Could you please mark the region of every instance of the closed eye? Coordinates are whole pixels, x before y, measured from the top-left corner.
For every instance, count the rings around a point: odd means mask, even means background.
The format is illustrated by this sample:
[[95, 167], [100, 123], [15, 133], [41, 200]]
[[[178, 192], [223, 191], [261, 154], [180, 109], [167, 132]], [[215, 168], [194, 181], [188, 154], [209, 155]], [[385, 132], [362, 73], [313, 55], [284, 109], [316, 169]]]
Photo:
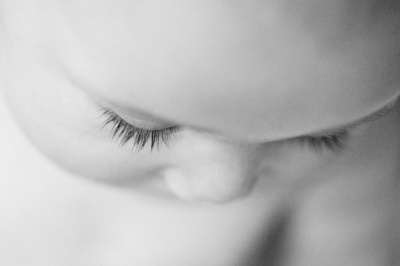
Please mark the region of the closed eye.
[[149, 143], [151, 152], [155, 148], [159, 149], [162, 144], [168, 146], [171, 139], [175, 137], [175, 133], [179, 130], [179, 127], [171, 127], [163, 129], [155, 130], [149, 130], [138, 127], [131, 124], [127, 122], [112, 110], [107, 108], [102, 108], [102, 117], [107, 117], [103, 124], [103, 128], [110, 124], [112, 125], [111, 134], [113, 140], [118, 140], [121, 146], [125, 146], [131, 139], [133, 142], [133, 147], [138, 151], [142, 150]]

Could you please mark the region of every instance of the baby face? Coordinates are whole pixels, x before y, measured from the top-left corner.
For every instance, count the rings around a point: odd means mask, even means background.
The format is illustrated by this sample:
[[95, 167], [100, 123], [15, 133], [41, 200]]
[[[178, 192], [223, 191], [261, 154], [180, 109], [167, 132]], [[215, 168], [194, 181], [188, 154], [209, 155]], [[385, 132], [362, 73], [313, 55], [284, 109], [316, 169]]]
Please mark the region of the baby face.
[[[349, 1], [248, 1], [244, 3], [205, 1], [154, 1], [144, 3], [140, 1], [31, 1], [30, 6], [20, 1], [6, 1], [2, 2], [3, 58], [1, 76], [12, 107], [28, 135], [45, 154], [71, 172], [97, 180], [159, 195], [172, 194], [182, 199], [225, 202], [262, 191], [273, 180], [280, 182], [308, 178], [352, 148], [351, 143], [361, 137], [352, 131], [376, 113], [383, 113], [399, 94], [399, 25], [396, 1], [364, 1], [356, 5]], [[146, 145], [136, 153], [138, 143]], [[171, 140], [165, 145], [163, 138]], [[117, 145], [122, 138], [124, 145]], [[151, 141], [156, 148], [151, 150]], [[114, 143], [110, 135], [115, 134]]]

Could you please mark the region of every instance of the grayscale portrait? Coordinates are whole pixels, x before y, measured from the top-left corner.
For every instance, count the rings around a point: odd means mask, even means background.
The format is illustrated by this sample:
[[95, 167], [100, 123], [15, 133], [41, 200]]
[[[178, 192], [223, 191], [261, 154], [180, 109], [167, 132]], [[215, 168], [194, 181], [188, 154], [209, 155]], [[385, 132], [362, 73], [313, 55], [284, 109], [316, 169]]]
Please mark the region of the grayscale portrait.
[[189, 0], [185, 1], [167, 0], [144, 1], [130, 0], [0, 0], [0, 265], [11, 266], [334, 266], [400, 266], [400, 57], [400, 0], [273, 0], [255, 1]]

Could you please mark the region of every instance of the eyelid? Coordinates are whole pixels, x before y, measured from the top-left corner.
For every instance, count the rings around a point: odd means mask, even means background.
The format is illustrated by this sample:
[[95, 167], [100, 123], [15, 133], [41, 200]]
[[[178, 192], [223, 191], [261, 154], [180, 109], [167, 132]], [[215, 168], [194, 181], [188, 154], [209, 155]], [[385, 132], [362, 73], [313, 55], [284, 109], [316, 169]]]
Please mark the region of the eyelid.
[[91, 96], [94, 97], [94, 102], [101, 108], [106, 108], [113, 111], [118, 114], [128, 119], [126, 120], [135, 119], [144, 122], [148, 124], [153, 124], [159, 127], [163, 126], [170, 127], [176, 125], [170, 120], [136, 108], [135, 107], [126, 105], [122, 103], [113, 101], [109, 99], [105, 99], [101, 97], [97, 96]]
[[355, 124], [355, 126], [359, 126], [367, 123], [371, 123], [376, 121], [381, 118], [387, 115], [393, 111], [395, 106], [397, 102], [397, 98], [396, 101], [392, 102], [391, 104], [387, 105], [376, 112], [362, 119], [362, 120]]
[[324, 130], [320, 132], [307, 134], [310, 136], [317, 137], [332, 134], [340, 133], [346, 130], [351, 130], [364, 125], [367, 124], [372, 123], [389, 114], [394, 110], [399, 97], [397, 97], [397, 98], [371, 114], [368, 115], [356, 121], [340, 127], [335, 127], [331, 129]]
[[171, 124], [156, 122], [143, 120], [141, 119], [124, 113], [118, 112], [113, 111], [125, 121], [128, 123], [136, 126], [146, 130], [161, 130], [169, 128], [176, 126]]
[[122, 119], [128, 123], [136, 126], [145, 130], [162, 130], [173, 127], [176, 127], [176, 125], [168, 122], [157, 120], [159, 119], [153, 119], [150, 117], [145, 116], [140, 114], [140, 112], [134, 114], [136, 115], [128, 114], [124, 111], [117, 107], [113, 105], [108, 104], [104, 104], [100, 102], [97, 102], [97, 104], [100, 108], [102, 110], [106, 109], [106, 110], [110, 111], [115, 114], [122, 118]]

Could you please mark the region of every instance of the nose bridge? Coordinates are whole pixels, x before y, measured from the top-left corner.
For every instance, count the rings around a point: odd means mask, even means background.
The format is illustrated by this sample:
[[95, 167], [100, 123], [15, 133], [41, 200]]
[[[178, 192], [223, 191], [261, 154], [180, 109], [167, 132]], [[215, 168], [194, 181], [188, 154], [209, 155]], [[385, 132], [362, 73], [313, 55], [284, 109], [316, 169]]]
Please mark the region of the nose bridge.
[[260, 160], [260, 153], [257, 145], [248, 145], [237, 143], [229, 142], [214, 136], [203, 135], [193, 139], [182, 148], [178, 156], [176, 165], [172, 168], [166, 171], [165, 176], [166, 180], [172, 191], [180, 197], [189, 200], [194, 200], [218, 202], [227, 202], [247, 195], [251, 190], [258, 177], [257, 171]]

